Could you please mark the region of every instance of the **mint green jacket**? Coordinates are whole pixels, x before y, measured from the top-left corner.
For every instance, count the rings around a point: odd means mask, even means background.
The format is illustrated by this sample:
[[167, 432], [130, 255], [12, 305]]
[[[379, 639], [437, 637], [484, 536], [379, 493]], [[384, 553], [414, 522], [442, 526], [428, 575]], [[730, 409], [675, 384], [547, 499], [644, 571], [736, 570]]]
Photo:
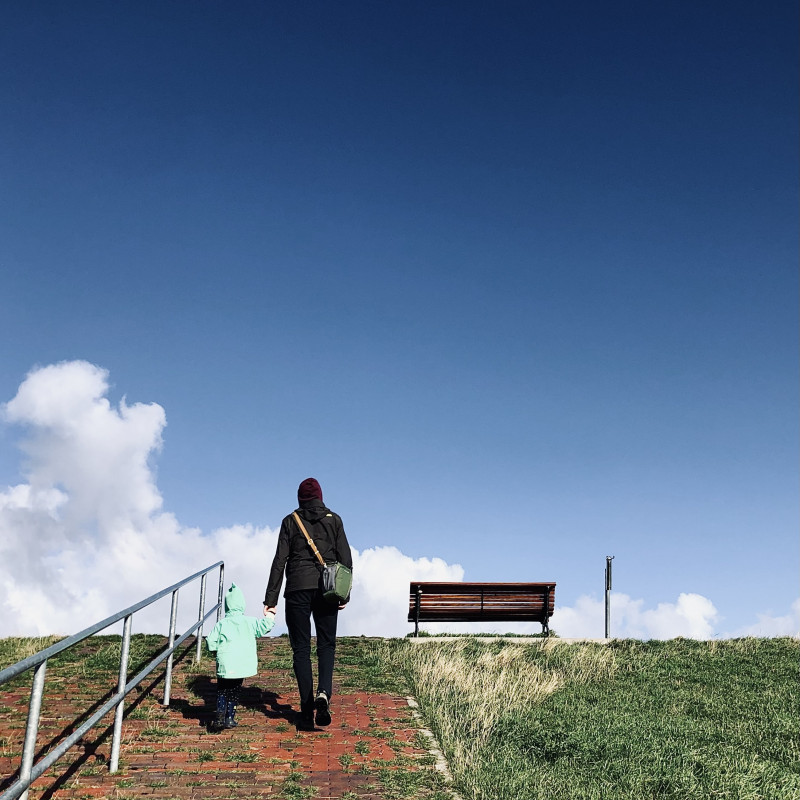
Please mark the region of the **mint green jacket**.
[[206, 640], [209, 650], [216, 653], [217, 676], [224, 678], [244, 678], [257, 674], [257, 658], [256, 639], [268, 634], [274, 625], [274, 615], [269, 615], [259, 619], [244, 615], [245, 601], [243, 592], [233, 583], [225, 596], [225, 617], [218, 622], [207, 636]]

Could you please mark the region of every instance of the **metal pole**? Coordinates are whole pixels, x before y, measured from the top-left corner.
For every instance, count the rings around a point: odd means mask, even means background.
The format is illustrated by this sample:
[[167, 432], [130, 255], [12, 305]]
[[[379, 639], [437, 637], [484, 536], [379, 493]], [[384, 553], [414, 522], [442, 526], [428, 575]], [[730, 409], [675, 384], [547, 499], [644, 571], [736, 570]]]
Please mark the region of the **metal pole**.
[[550, 603], [551, 590], [549, 585], [545, 588], [544, 611], [542, 626], [542, 633], [547, 636], [550, 636], [549, 627]]
[[[171, 650], [174, 644], [177, 617], [178, 597], [179, 590], [177, 588], [172, 594], [168, 648]], [[170, 652], [167, 663], [165, 679], [165, 689], [163, 703], [164, 706], [169, 706], [170, 698], [173, 661], [174, 652]]]
[[[129, 660], [132, 614], [125, 616], [122, 640], [118, 681], [118, 693], [124, 692], [127, 681]], [[118, 769], [124, 706], [124, 695], [116, 705], [109, 772], [114, 774]]]
[[37, 734], [43, 694], [47, 660], [35, 667], [30, 700], [20, 771], [20, 782], [27, 785], [21, 796], [21, 800], [28, 800], [28, 790], [27, 786], [30, 780], [36, 745]]
[[612, 565], [611, 563], [615, 556], [607, 556], [606, 559], [605, 582], [605, 637], [606, 639], [610, 638], [610, 597], [612, 586]]
[[207, 573], [201, 577], [200, 594], [198, 620], [200, 624], [196, 634], [196, 649], [195, 662], [199, 662], [201, 658], [202, 639], [204, 610], [205, 605], [206, 585]]
[[223, 607], [222, 607], [224, 592], [224, 561], [220, 566], [218, 596], [217, 623], [221, 619], [223, 612]]

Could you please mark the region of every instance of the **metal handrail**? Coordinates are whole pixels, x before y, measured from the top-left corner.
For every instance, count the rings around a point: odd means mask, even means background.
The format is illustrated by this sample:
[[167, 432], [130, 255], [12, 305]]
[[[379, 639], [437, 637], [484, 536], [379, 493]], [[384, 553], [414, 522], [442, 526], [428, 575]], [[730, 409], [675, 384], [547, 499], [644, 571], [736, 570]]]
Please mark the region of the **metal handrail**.
[[[112, 709], [116, 707], [109, 772], [114, 773], [118, 768], [125, 697], [159, 665], [167, 659], [163, 705], [169, 706], [174, 652], [193, 632], [198, 631], [195, 661], [201, 658], [202, 632], [205, 621], [216, 612], [219, 621], [222, 609], [224, 578], [224, 562], [220, 561], [101, 621], [59, 642], [0, 671], [0, 686], [31, 668], [34, 672], [19, 777], [9, 788], [0, 795], [0, 800], [27, 799], [29, 786], [37, 779]], [[48, 659], [124, 618], [124, 622], [117, 692], [81, 725], [37, 763], [33, 764]], [[167, 649], [152, 660], [131, 681], [127, 679], [132, 618], [133, 613], [157, 601], [172, 592], [168, 645]], [[177, 640], [175, 635], [179, 589], [201, 577], [198, 619]], [[212, 609], [205, 613], [205, 599], [207, 574], [219, 566], [218, 601]]]

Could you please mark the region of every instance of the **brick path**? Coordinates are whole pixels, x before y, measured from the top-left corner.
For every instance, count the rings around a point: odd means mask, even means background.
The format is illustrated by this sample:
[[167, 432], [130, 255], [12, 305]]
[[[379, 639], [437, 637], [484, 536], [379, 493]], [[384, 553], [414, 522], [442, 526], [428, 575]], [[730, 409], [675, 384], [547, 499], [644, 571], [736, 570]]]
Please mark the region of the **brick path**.
[[[448, 797], [404, 696], [363, 692], [349, 687], [347, 658], [338, 658], [332, 706], [333, 724], [328, 728], [298, 734], [292, 722], [299, 702], [294, 681], [286, 637], [259, 640], [259, 675], [246, 679], [238, 712], [239, 727], [214, 736], [205, 730], [214, 702], [213, 661], [192, 664], [193, 647], [175, 663], [170, 708], [162, 707], [163, 681], [145, 684], [127, 698], [119, 772], [108, 774], [113, 712], [33, 786], [29, 796], [34, 800], [97, 798], [234, 798], [332, 798], [372, 800], [401, 797], [426, 797], [438, 800]], [[70, 729], [67, 725], [90, 706], [98, 707], [102, 695], [115, 681], [80, 680], [80, 661], [48, 679], [38, 741], [41, 753]], [[6, 788], [18, 770], [30, 684], [27, 675], [25, 684], [0, 693], [0, 789]], [[340, 641], [340, 655], [347, 650], [347, 639]]]

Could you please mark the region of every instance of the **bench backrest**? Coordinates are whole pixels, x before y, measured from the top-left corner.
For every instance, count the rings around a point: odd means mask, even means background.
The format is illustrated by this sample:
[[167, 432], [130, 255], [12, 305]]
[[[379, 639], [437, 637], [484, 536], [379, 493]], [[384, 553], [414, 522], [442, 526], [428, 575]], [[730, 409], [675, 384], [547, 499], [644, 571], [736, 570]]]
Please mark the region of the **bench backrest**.
[[[473, 583], [451, 582], [411, 582], [410, 589], [408, 621], [536, 621], [545, 623], [553, 613], [556, 582], [534, 583]], [[420, 605], [417, 610], [417, 597]]]

